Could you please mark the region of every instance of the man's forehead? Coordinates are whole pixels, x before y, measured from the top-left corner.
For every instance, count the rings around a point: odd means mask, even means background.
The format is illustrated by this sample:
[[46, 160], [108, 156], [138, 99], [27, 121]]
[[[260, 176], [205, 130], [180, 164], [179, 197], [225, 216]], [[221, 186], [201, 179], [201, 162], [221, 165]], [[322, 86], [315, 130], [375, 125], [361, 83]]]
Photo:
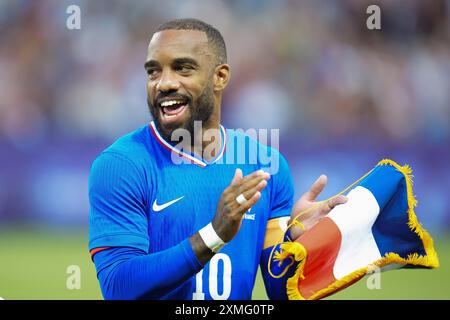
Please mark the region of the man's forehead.
[[207, 54], [208, 40], [206, 33], [198, 30], [163, 30], [155, 33], [150, 41], [148, 48], [148, 58], [163, 51], [168, 53], [172, 51], [180, 53], [201, 54]]

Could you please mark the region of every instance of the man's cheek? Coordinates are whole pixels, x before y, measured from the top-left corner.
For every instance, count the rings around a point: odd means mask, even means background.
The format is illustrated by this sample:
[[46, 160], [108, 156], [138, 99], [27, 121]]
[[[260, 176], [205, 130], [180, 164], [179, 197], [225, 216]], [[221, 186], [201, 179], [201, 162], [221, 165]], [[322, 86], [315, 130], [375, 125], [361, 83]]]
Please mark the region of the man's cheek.
[[156, 91], [156, 87], [152, 82], [148, 81], [146, 86], [147, 92], [147, 94], [148, 98], [153, 99], [150, 101], [154, 101], [153, 100], [155, 96]]

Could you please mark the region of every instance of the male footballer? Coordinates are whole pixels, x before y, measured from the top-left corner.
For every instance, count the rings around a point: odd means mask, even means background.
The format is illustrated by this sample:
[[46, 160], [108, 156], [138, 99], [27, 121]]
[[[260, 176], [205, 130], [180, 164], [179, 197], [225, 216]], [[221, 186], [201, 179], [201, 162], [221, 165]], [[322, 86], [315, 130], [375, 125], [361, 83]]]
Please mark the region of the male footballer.
[[[250, 299], [258, 269], [260, 265], [268, 297], [272, 299], [286, 299], [286, 279], [293, 274], [294, 265], [283, 277], [275, 278], [269, 275], [267, 268], [270, 252], [282, 235], [289, 219], [315, 204], [315, 199], [325, 186], [327, 177], [321, 176], [295, 204], [293, 182], [287, 162], [277, 150], [264, 146], [245, 134], [226, 129], [221, 124], [221, 106], [222, 94], [230, 79], [230, 73], [224, 40], [220, 32], [210, 25], [194, 18], [168, 21], [157, 29], [149, 43], [146, 61], [148, 104], [153, 121], [120, 138], [98, 156], [92, 166], [89, 181], [90, 217], [90, 236], [89, 247], [104, 299]], [[299, 218], [306, 230], [296, 226], [290, 229], [290, 237], [294, 239], [314, 225], [334, 207], [347, 201], [344, 195], [331, 200]], [[264, 152], [278, 162], [275, 170], [270, 171], [260, 158]], [[243, 156], [247, 161], [237, 161]], [[201, 130], [195, 130], [198, 123]]]

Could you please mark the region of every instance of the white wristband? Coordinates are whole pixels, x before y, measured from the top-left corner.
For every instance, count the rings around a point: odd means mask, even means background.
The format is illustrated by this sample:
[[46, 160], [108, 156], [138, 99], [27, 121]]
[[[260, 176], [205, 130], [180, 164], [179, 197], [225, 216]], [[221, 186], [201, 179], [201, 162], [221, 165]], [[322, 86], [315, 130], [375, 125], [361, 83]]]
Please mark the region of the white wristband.
[[202, 228], [199, 232], [200, 235], [207, 247], [211, 249], [211, 251], [215, 252], [215, 253], [219, 252], [222, 247], [226, 244], [217, 234], [211, 224], [210, 222], [209, 224]]

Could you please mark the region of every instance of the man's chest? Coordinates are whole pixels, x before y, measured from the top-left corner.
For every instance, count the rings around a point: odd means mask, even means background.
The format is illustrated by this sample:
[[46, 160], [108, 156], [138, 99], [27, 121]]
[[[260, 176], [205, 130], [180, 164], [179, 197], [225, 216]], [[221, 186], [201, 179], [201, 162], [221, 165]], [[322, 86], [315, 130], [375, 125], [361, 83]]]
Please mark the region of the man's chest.
[[[148, 209], [150, 251], [159, 251], [172, 246], [187, 238], [212, 221], [222, 193], [229, 184], [234, 174], [234, 170], [222, 170], [217, 169], [208, 171], [178, 170], [174, 169], [162, 170], [154, 179], [149, 197]], [[241, 229], [236, 237], [238, 239], [256, 239], [258, 234], [265, 225], [270, 208], [270, 189], [266, 188], [257, 204], [244, 215]], [[248, 172], [254, 168], [247, 168]]]

